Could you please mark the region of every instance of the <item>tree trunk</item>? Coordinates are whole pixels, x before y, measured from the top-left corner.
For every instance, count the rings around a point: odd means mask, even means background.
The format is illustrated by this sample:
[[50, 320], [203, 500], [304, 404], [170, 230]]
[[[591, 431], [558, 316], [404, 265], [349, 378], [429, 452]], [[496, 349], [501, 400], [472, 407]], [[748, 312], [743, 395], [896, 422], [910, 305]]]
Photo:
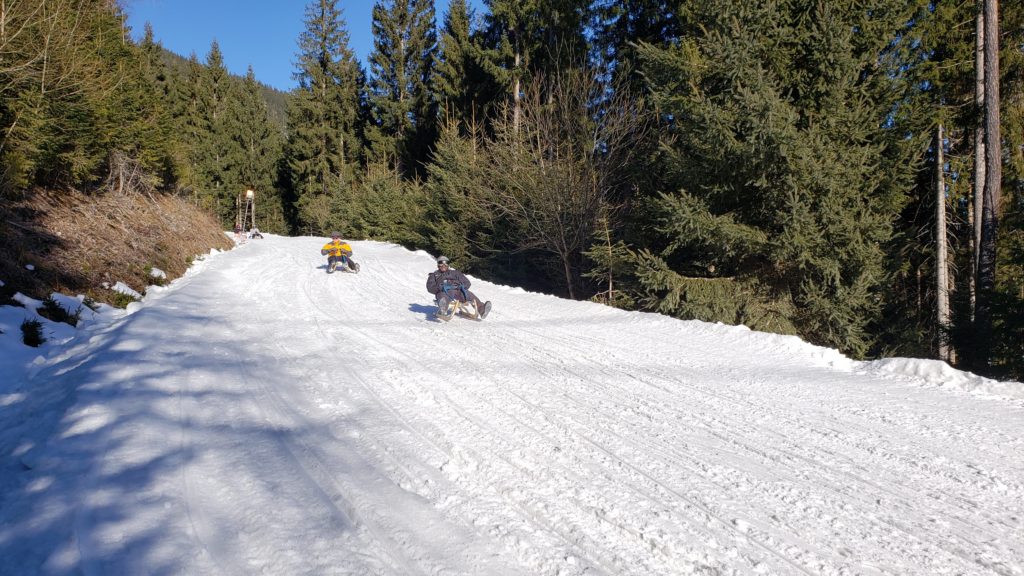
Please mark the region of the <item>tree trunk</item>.
[[613, 302], [614, 290], [614, 267], [612, 263], [614, 262], [614, 255], [612, 247], [610, 232], [610, 224], [607, 216], [602, 221], [603, 226], [607, 251], [608, 272], [607, 283], [607, 298], [606, 302], [611, 306]]
[[989, 368], [992, 359], [993, 333], [992, 304], [995, 288], [996, 262], [996, 244], [1001, 198], [1001, 166], [999, 72], [998, 0], [985, 0], [984, 11], [985, 52], [984, 56], [985, 92], [985, 158], [986, 172], [981, 219], [982, 233], [981, 237], [976, 317], [975, 322], [975, 343], [977, 351], [976, 367], [980, 369]]
[[513, 129], [515, 134], [519, 134], [520, 125], [521, 87], [520, 80], [521, 76], [520, 71], [520, 64], [521, 56], [518, 47], [516, 49], [514, 64], [514, 74], [515, 74], [513, 90]]
[[[975, 316], [977, 281], [979, 270], [981, 238], [982, 233], [981, 218], [983, 207], [985, 176], [985, 156], [984, 131], [980, 118], [974, 129], [974, 169], [973, 194], [973, 210], [969, 210], [970, 219], [973, 229], [970, 246], [972, 259], [972, 268], [970, 276], [970, 317], [972, 322]], [[975, 99], [976, 109], [980, 112], [984, 110], [985, 103], [984, 36], [984, 13], [983, 0], [979, 0], [977, 5], [976, 28], [976, 43], [975, 62], [976, 66], [975, 89]]]
[[571, 256], [568, 252], [564, 252], [561, 256], [562, 263], [565, 276], [569, 299], [574, 300], [576, 299], [576, 293], [574, 285], [574, 281], [571, 262], [570, 260]]
[[937, 129], [935, 143], [935, 151], [936, 163], [935, 170], [936, 178], [935, 183], [936, 217], [935, 229], [936, 239], [936, 318], [938, 331], [937, 346], [938, 359], [948, 362], [952, 362], [949, 344], [949, 323], [950, 319], [948, 267], [947, 260], [946, 204], [944, 174], [944, 159], [943, 148], [944, 142], [943, 127], [940, 123]]

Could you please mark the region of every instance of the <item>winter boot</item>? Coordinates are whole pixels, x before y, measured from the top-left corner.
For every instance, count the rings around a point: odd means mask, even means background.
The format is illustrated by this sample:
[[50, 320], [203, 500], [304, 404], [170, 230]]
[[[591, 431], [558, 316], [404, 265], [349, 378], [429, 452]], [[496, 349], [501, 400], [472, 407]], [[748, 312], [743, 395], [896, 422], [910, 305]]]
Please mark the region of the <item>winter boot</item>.
[[445, 299], [445, 300], [436, 302], [437, 307], [437, 311], [435, 315], [437, 318], [443, 321], [448, 321], [452, 319], [458, 307], [457, 302]]
[[485, 319], [491, 311], [492, 305], [490, 301], [486, 301], [483, 306], [479, 313], [479, 316], [481, 320]]

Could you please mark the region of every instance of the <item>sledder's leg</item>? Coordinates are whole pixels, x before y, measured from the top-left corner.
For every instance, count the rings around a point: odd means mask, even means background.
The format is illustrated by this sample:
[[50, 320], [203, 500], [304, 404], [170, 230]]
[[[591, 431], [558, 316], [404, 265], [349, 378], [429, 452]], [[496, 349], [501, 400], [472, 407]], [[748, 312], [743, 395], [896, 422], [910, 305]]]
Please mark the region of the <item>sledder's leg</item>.
[[490, 301], [484, 302], [479, 299], [473, 292], [467, 291], [468, 302], [472, 303], [473, 313], [469, 316], [475, 319], [480, 320], [485, 319], [491, 310], [491, 305]]
[[436, 300], [437, 310], [435, 316], [442, 321], [449, 321], [454, 315], [458, 307], [458, 302], [443, 295]]

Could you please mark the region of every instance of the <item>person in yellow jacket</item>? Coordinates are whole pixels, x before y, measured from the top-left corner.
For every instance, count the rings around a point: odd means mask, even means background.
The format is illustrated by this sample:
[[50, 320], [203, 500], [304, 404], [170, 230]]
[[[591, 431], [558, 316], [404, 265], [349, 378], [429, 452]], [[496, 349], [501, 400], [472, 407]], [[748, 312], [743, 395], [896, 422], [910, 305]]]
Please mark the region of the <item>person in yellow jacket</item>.
[[328, 256], [328, 273], [334, 272], [339, 264], [347, 267], [353, 272], [359, 273], [359, 265], [351, 259], [352, 249], [348, 243], [341, 240], [340, 233], [336, 232], [332, 232], [331, 236], [332, 240], [323, 246], [320, 254]]

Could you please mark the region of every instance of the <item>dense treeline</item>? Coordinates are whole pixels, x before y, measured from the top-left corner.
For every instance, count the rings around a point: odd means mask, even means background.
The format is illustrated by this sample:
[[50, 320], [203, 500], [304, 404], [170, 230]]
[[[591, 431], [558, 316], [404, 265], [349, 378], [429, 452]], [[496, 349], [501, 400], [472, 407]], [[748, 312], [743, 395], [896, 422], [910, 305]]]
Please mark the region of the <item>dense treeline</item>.
[[483, 15], [457, 0], [437, 19], [433, 0], [377, 0], [373, 12], [374, 49], [365, 66], [353, 56], [341, 0], [312, 0], [305, 8], [305, 29], [297, 41], [296, 89], [287, 96], [286, 113], [276, 113], [251, 71], [244, 80], [227, 74], [218, 45], [178, 66], [151, 38], [133, 43], [114, 0], [45, 0], [41, 3], [0, 3], [0, 163], [3, 194], [19, 194], [33, 186], [102, 188], [130, 167], [153, 189], [185, 195], [232, 225], [239, 191], [254, 189], [261, 195], [261, 227], [278, 232], [321, 235], [333, 228], [352, 238], [374, 238], [448, 254], [465, 270], [503, 282], [613, 305], [791, 334], [861, 357], [900, 355], [939, 358], [985, 374], [1024, 378], [1024, 5], [904, 0], [752, 3], [734, 0], [488, 0]]

